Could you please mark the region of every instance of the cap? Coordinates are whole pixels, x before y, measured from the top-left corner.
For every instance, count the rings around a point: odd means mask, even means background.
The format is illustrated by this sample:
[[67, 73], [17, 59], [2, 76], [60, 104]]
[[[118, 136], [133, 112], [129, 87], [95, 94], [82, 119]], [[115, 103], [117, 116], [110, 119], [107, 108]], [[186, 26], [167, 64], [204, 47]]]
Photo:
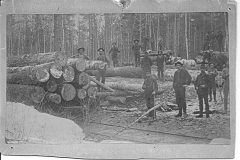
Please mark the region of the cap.
[[105, 51], [104, 48], [100, 48], [96, 51], [103, 51], [104, 52]]
[[84, 52], [85, 50], [86, 49], [82, 47], [80, 48], [79, 47], [77, 51], [79, 52], [80, 49], [83, 49]]
[[135, 39], [134, 42], [135, 44], [136, 41], [139, 42], [139, 40]]
[[177, 64], [181, 64], [179, 65], [183, 66], [183, 63], [180, 61], [176, 61], [178, 62], [175, 62], [175, 67]]

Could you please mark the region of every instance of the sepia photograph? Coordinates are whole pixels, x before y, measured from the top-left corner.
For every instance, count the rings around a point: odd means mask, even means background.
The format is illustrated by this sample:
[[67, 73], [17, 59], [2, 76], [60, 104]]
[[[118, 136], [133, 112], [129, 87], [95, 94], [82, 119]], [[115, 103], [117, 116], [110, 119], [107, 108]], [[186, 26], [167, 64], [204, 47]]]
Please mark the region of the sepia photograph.
[[[6, 84], [6, 100], [4, 108], [4, 140], [6, 145], [22, 146], [29, 145], [93, 145], [116, 144], [141, 145], [152, 144], [156, 145], [215, 146], [230, 146], [234, 140], [232, 123], [235, 123], [235, 114], [232, 110], [231, 93], [235, 93], [235, 89], [231, 88], [235, 74], [230, 72], [229, 65], [236, 65], [232, 53], [230, 35], [235, 33], [235, 27], [231, 32], [229, 11], [219, 11], [168, 12], [94, 13], [80, 13], [74, 14], [60, 13], [54, 14], [50, 13], [42, 14], [32, 13], [6, 14]], [[123, 8], [127, 6], [128, 1], [120, 2]]]

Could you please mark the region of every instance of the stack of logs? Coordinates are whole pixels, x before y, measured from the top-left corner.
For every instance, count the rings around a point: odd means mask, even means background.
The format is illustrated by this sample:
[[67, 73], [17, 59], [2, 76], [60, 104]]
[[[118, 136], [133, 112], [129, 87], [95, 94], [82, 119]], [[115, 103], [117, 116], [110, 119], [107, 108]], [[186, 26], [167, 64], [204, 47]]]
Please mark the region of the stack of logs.
[[[60, 52], [58, 53], [53, 53], [56, 55], [54, 62], [45, 63], [40, 65], [21, 67], [14, 67], [8, 68], [7, 81], [8, 84], [17, 84], [24, 85], [27, 90], [30, 91], [29, 95], [34, 103], [41, 103], [44, 99], [55, 104], [59, 104], [64, 101], [67, 102], [77, 100], [83, 100], [86, 98], [91, 97], [95, 98], [97, 91], [96, 87], [90, 84], [91, 80], [95, 80], [87, 74], [86, 71], [99, 69], [104, 68], [107, 64], [101, 61], [87, 61], [81, 58], [69, 59], [63, 54]], [[14, 86], [12, 89], [14, 90]]]

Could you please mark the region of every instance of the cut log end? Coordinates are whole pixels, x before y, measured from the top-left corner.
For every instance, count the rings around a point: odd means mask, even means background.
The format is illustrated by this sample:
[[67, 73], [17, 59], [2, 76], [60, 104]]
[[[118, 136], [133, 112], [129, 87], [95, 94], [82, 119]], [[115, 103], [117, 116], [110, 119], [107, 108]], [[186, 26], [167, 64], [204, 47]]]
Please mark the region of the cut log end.
[[90, 76], [86, 73], [82, 72], [79, 76], [78, 81], [79, 85], [83, 87], [81, 88], [87, 89], [89, 87], [90, 81], [91, 83]]
[[47, 69], [41, 68], [43, 69], [38, 69], [36, 72], [36, 77], [39, 82], [45, 82], [49, 80], [50, 75]]
[[51, 92], [55, 92], [57, 88], [57, 84], [55, 80], [49, 80], [46, 85], [48, 91]]
[[62, 97], [65, 101], [70, 101], [74, 99], [76, 95], [76, 90], [74, 86], [70, 84], [63, 84], [61, 89], [61, 93]]
[[64, 80], [68, 82], [72, 82], [73, 81], [75, 76], [75, 72], [73, 68], [74, 67], [69, 66], [65, 66], [63, 70], [63, 76]]
[[55, 78], [60, 78], [61, 77], [63, 73], [61, 64], [57, 63], [53, 63], [55, 64], [51, 65], [50, 70], [51, 75]]
[[78, 98], [80, 99], [84, 99], [85, 97], [86, 99], [87, 93], [85, 89], [79, 89], [78, 92]]
[[96, 97], [97, 92], [97, 88], [93, 86], [91, 86], [87, 89], [87, 93], [89, 97], [94, 98]]
[[31, 99], [32, 99], [34, 103], [41, 103], [42, 102], [45, 95], [45, 92], [43, 88], [41, 87], [34, 87], [34, 88], [31, 94]]
[[61, 102], [61, 96], [59, 94], [53, 93], [48, 93], [46, 96], [46, 98], [47, 100], [57, 104], [60, 104]]
[[85, 59], [79, 58], [76, 63], [76, 69], [81, 72], [85, 70], [86, 68]]

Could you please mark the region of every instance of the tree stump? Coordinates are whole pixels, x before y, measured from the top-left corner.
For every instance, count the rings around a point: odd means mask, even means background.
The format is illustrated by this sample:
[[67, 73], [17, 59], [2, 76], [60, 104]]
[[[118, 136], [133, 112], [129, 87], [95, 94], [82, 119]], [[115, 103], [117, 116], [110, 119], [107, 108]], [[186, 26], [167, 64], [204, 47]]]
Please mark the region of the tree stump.
[[64, 80], [68, 82], [72, 82], [74, 80], [75, 74], [74, 68], [70, 66], [65, 66], [63, 69], [63, 76]]
[[56, 104], [60, 104], [61, 102], [61, 96], [59, 94], [55, 93], [48, 93], [47, 92], [46, 97], [47, 100]]
[[53, 63], [55, 64], [51, 65], [50, 70], [51, 75], [55, 78], [57, 78], [57, 79], [61, 77], [63, 73], [61, 64], [59, 63]]
[[85, 89], [79, 89], [78, 92], [78, 98], [80, 99], [84, 99], [85, 97], [86, 99], [87, 93]]
[[37, 78], [39, 82], [47, 82], [49, 79], [50, 75], [47, 69], [43, 68], [41, 68], [37, 70], [36, 73], [36, 78]]
[[61, 92], [62, 98], [66, 101], [70, 101], [74, 99], [76, 95], [76, 90], [74, 86], [70, 84], [63, 84], [61, 87]]
[[57, 89], [57, 84], [55, 80], [49, 80], [46, 85], [47, 90], [50, 92], [55, 92]]
[[38, 86], [34, 87], [32, 93], [31, 94], [31, 98], [33, 101], [33, 102], [37, 103], [41, 103], [43, 101], [45, 94], [45, 92], [43, 88], [41, 87], [36, 87]]

